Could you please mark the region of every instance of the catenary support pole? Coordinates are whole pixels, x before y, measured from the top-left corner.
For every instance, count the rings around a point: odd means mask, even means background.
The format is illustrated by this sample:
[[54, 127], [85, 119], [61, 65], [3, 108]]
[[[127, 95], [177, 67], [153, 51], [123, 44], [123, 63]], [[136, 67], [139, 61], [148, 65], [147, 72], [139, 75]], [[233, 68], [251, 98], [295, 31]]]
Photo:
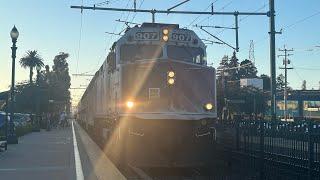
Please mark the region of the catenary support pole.
[[236, 51], [239, 52], [239, 36], [238, 29], [239, 31], [238, 18], [238, 12], [235, 12], [235, 24], [236, 38]]
[[276, 58], [275, 39], [276, 32], [275, 29], [275, 15], [274, 4], [274, 0], [269, 0], [269, 14], [270, 30], [269, 35], [270, 33], [270, 65], [271, 83], [271, 116], [272, 120], [275, 120], [276, 118], [276, 63], [275, 65]]

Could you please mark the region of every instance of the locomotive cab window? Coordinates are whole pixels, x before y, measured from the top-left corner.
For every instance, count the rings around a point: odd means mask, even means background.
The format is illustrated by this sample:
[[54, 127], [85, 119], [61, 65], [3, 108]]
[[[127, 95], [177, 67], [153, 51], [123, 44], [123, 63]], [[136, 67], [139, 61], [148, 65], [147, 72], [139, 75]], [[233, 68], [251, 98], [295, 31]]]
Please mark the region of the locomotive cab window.
[[205, 64], [204, 57], [204, 53], [202, 49], [201, 48], [187, 47], [181, 46], [177, 46], [169, 45], [167, 49], [168, 53], [168, 57], [172, 59], [177, 60], [185, 61], [190, 63], [201, 64]]
[[161, 46], [157, 45], [143, 45], [132, 44], [128, 45], [122, 45], [120, 49], [120, 57], [122, 61], [133, 61], [137, 60], [154, 59], [161, 58], [163, 55], [163, 51]]

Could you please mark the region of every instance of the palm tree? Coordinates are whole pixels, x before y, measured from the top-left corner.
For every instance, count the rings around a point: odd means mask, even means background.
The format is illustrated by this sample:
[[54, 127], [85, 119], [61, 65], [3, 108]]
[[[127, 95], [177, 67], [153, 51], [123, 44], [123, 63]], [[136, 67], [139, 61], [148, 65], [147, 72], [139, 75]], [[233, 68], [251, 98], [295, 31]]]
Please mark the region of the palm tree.
[[33, 70], [34, 67], [43, 67], [44, 65], [43, 60], [40, 56], [36, 50], [30, 50], [28, 51], [27, 51], [25, 56], [20, 59], [20, 65], [24, 68], [29, 68], [30, 70], [29, 78], [30, 80], [30, 84], [32, 84]]

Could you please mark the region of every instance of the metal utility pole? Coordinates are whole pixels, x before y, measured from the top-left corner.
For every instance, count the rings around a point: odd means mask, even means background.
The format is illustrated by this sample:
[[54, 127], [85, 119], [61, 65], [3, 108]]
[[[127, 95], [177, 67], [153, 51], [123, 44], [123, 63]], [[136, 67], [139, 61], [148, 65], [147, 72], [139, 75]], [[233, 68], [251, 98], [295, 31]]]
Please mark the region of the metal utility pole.
[[288, 57], [294, 54], [290, 54], [287, 52], [291, 52], [294, 50], [292, 49], [286, 49], [286, 47], [283, 48], [285, 49], [280, 49], [278, 50], [285, 53], [282, 55], [278, 55], [278, 57], [282, 57], [283, 56], [284, 58], [283, 63], [284, 67], [280, 67], [280, 69], [284, 69], [285, 71], [285, 79], [284, 96], [284, 116], [286, 122], [287, 120], [287, 94], [288, 96], [287, 89], [287, 70], [292, 69], [294, 68], [287, 68], [288, 64], [290, 64], [290, 59], [289, 61]]
[[252, 62], [253, 62], [254, 65], [255, 63], [255, 55], [254, 48], [254, 44], [253, 40], [250, 40], [249, 56], [249, 60]]
[[270, 64], [271, 84], [271, 116], [272, 120], [275, 120], [276, 118], [276, 62], [276, 57], [275, 40], [275, 36], [276, 34], [280, 34], [280, 32], [276, 32], [275, 27], [275, 11], [274, 0], [269, 0], [269, 10], [268, 14], [269, 18], [270, 30], [269, 35], [270, 33]]

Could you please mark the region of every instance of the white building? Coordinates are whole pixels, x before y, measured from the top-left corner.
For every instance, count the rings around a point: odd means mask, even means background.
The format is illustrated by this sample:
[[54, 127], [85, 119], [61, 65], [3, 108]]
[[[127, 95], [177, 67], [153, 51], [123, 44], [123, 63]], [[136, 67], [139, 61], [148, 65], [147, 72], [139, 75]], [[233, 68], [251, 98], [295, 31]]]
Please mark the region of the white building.
[[257, 88], [262, 90], [263, 88], [263, 79], [257, 78], [246, 78], [244, 79], [240, 79], [240, 86], [243, 87], [247, 87], [249, 86]]

